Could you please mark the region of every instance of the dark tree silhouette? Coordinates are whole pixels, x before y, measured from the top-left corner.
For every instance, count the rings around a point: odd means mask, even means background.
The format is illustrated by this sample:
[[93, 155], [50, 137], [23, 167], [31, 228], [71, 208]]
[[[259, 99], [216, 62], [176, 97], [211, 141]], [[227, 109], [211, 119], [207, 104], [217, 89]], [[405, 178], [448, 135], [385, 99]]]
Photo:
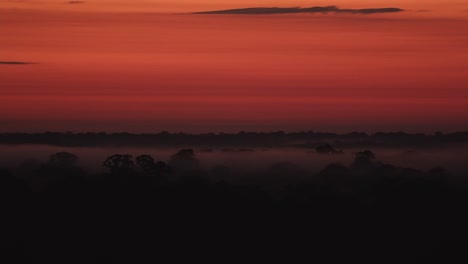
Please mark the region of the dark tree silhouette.
[[132, 170], [134, 166], [134, 163], [131, 155], [123, 154], [125, 155], [117, 154], [116, 154], [109, 157], [104, 161], [103, 166], [109, 168], [112, 174], [113, 173], [123, 173], [128, 172]]
[[147, 176], [150, 176], [158, 178], [160, 180], [167, 179], [167, 178], [170, 173], [170, 167], [165, 163], [161, 161], [155, 162], [155, 160], [149, 155], [141, 155], [136, 158], [136, 162], [139, 167], [141, 167], [144, 172]]
[[50, 157], [46, 165], [52, 167], [56, 167], [63, 168], [75, 166], [78, 160], [77, 156], [71, 153], [65, 152], [59, 152], [50, 156]]
[[198, 160], [195, 156], [194, 150], [192, 149], [182, 149], [175, 154], [171, 156], [169, 163], [169, 165], [179, 171], [185, 172], [199, 169], [199, 162]]
[[40, 166], [37, 176], [33, 176], [30, 182], [34, 190], [40, 191], [44, 191], [50, 188], [57, 191], [66, 192], [72, 189], [80, 188], [81, 183], [83, 183], [85, 174], [84, 170], [81, 167], [77, 166], [78, 158], [75, 154], [64, 152], [58, 152], [50, 156], [49, 160]]
[[[253, 168], [238, 170], [222, 164], [207, 172], [200, 170], [193, 174], [193, 169], [199, 166], [193, 150], [183, 149], [171, 157], [171, 163], [187, 170], [167, 184], [152, 184], [163, 169], [170, 169], [166, 164], [148, 155], [139, 155], [135, 160], [136, 170], [131, 155], [114, 155], [107, 158], [102, 165], [118, 174], [84, 174], [83, 181], [65, 181], [72, 178], [78, 157], [69, 153], [55, 153], [47, 162], [24, 162], [21, 170], [0, 170], [0, 191], [4, 221], [0, 247], [19, 263], [42, 262], [58, 259], [62, 262], [101, 262], [105, 260], [135, 260], [135, 256], [161, 258], [160, 254], [154, 254], [154, 248], [161, 249], [161, 241], [169, 241], [161, 252], [169, 251], [174, 243], [184, 242], [176, 250], [191, 250], [200, 236], [213, 233], [220, 235], [207, 239], [217, 245], [209, 245], [215, 253], [217, 246], [235, 248], [236, 237], [251, 238], [253, 243], [266, 245], [269, 253], [272, 247], [293, 257], [304, 248], [304, 255], [314, 262], [321, 256], [328, 259], [338, 250], [348, 261], [352, 256], [361, 259], [366, 255], [373, 260], [392, 255], [400, 259], [408, 259], [406, 254], [417, 257], [437, 253], [444, 259], [452, 254], [464, 257], [466, 250], [468, 192], [459, 185], [447, 184], [449, 174], [442, 168], [435, 168], [427, 172], [380, 163], [371, 151], [357, 152], [353, 165], [330, 164], [317, 173], [288, 162], [279, 162], [264, 170]], [[60, 175], [60, 180], [48, 185], [42, 192], [34, 192], [16, 176], [21, 173], [48, 180]], [[206, 252], [206, 244], [200, 245], [200, 252]], [[309, 251], [317, 245], [322, 245], [316, 252]], [[288, 246], [294, 247], [292, 253], [286, 252]], [[210, 176], [212, 180], [203, 180], [203, 176]], [[249, 179], [236, 181], [237, 176]]]
[[137, 157], [136, 156], [136, 161], [137, 165], [141, 167], [145, 172], [151, 171], [154, 168], [155, 164], [155, 160], [149, 155], [141, 155]]
[[357, 152], [355, 156], [357, 158], [355, 159], [360, 159], [373, 160], [377, 157], [376, 156], [372, 151], [368, 150], [363, 150], [365, 151]]

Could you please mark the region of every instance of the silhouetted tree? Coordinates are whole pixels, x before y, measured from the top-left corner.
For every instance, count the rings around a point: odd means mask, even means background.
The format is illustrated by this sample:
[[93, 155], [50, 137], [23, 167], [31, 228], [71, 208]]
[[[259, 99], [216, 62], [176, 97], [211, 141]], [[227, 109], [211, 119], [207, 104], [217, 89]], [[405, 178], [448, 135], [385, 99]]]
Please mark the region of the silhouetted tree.
[[199, 169], [199, 163], [198, 159], [196, 159], [193, 149], [182, 149], [175, 154], [171, 156], [169, 163], [169, 165], [179, 171], [184, 172], [195, 170]]
[[83, 172], [81, 168], [76, 165], [78, 158], [77, 156], [71, 153], [65, 152], [57, 152], [59, 153], [52, 154], [49, 159], [44, 165], [48, 173], [56, 174], [58, 176], [62, 175], [63, 177], [68, 176], [76, 176]]
[[373, 160], [377, 157], [376, 156], [372, 151], [368, 150], [363, 150], [365, 151], [357, 152], [355, 156], [357, 158], [355, 159], [360, 159]]
[[83, 169], [76, 165], [78, 158], [76, 155], [66, 152], [58, 152], [51, 155], [48, 161], [41, 165], [38, 171], [38, 175], [32, 179], [32, 186], [35, 190], [42, 191], [52, 188], [53, 190], [66, 192], [70, 188], [78, 187], [83, 180], [85, 173]]
[[75, 155], [71, 153], [65, 152], [59, 152], [50, 156], [50, 157], [46, 165], [50, 167], [63, 168], [69, 168], [75, 166], [76, 162], [78, 161], [78, 157]]
[[137, 165], [141, 167], [145, 172], [149, 172], [150, 171], [154, 168], [155, 164], [155, 162], [153, 158], [149, 155], [141, 155], [137, 157], [136, 156], [136, 161]]
[[146, 175], [158, 178], [159, 181], [165, 179], [169, 176], [170, 172], [170, 167], [165, 163], [161, 161], [155, 162], [155, 160], [149, 155], [141, 155], [136, 158], [136, 162], [139, 167], [141, 167]]
[[130, 172], [133, 168], [134, 167], [134, 163], [131, 155], [126, 155], [116, 154], [109, 157], [104, 161], [103, 166], [109, 168], [111, 173], [113, 174], [118, 173], [126, 173]]

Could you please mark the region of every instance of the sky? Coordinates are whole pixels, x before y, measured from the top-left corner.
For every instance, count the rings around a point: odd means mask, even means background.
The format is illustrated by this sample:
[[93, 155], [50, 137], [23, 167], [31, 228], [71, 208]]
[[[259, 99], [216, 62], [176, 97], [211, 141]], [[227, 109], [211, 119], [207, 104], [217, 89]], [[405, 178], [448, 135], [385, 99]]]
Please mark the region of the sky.
[[[289, 131], [308, 130], [338, 132], [361, 131], [393, 131], [426, 132], [468, 130], [468, 2], [455, 0], [440, 1], [428, 0], [401, 1], [353, 0], [316, 1], [178, 0], [99, 0], [70, 4], [66, 1], [47, 0], [29, 1], [0, 0], [0, 132], [84, 131], [129, 132], [186, 132]], [[189, 14], [195, 12], [250, 7], [305, 7], [331, 5], [353, 9], [393, 7], [402, 8], [404, 12], [381, 14], [333, 14], [229, 15], [207, 15]]]

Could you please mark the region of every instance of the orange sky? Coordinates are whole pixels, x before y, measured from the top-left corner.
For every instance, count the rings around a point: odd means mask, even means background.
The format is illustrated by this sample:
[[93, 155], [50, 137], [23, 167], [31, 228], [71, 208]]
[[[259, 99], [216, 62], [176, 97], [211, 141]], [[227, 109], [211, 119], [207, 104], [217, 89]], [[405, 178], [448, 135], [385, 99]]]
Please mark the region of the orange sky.
[[[27, 65], [0, 65], [0, 126], [2, 131], [43, 131], [48, 130], [153, 132], [163, 130], [193, 132], [255, 130], [317, 130], [338, 131], [367, 130], [448, 131], [468, 129], [468, 23], [465, 1], [412, 1], [397, 1], [384, 5], [379, 1], [297, 1], [294, 5], [289, 1], [199, 1], [182, 0], [178, 1], [89, 1], [83, 4], [69, 5], [62, 1], [2, 1], [0, 5], [0, 61], [22, 61], [39, 63]], [[303, 15], [243, 16], [160, 14], [168, 12], [186, 12], [248, 6], [312, 6], [322, 4], [351, 8], [381, 7], [386, 6], [434, 10], [430, 12], [409, 11], [401, 14], [367, 15]]]
[[441, 13], [453, 15], [462, 15], [468, 8], [468, 3], [464, 0], [401, 0], [384, 1], [380, 0], [273, 0], [170, 0], [87, 0], [82, 4], [67, 4], [68, 0], [0, 0], [2, 7], [28, 8], [48, 10], [56, 10], [105, 11], [123, 11], [156, 12], [185, 12], [235, 8], [266, 6], [278, 6], [282, 7], [305, 6], [322, 6], [335, 5], [345, 8], [386, 7], [398, 7], [410, 10], [430, 10], [437, 13]]

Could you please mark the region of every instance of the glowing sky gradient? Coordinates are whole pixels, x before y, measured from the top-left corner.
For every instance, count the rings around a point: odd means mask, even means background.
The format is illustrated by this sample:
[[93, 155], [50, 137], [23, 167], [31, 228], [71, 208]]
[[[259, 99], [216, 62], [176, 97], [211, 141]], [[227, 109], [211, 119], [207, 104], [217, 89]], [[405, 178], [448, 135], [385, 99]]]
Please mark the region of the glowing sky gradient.
[[[1, 1], [0, 5], [0, 61], [34, 62], [39, 64], [13, 65], [0, 63], [0, 132], [53, 130], [155, 132], [162, 131], [209, 132], [251, 130], [264, 131], [281, 130], [360, 131], [395, 130], [431, 132], [438, 131], [468, 130], [468, 4], [463, 1], [443, 1], [422, 0], [406, 1], [288, 1], [283, 0], [271, 1], [191, 1], [109, 0], [91, 1], [81, 4], [68, 4], [64, 1]], [[188, 12], [259, 6], [312, 6], [335, 5], [345, 8], [398, 7], [408, 10], [397, 14], [352, 15], [348, 14], [316, 14], [252, 16], [226, 15], [193, 15]]]

